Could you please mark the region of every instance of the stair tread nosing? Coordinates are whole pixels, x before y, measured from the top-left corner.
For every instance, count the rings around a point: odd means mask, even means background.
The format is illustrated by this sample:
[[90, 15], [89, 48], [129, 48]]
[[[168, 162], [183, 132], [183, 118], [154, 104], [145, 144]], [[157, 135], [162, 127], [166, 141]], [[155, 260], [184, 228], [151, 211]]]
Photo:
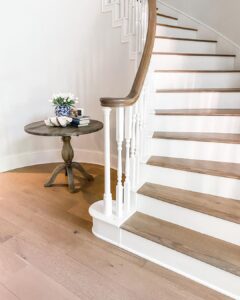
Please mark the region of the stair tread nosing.
[[183, 41], [198, 42], [216, 43], [218, 42], [215, 40], [198, 39], [190, 38], [183, 38], [177, 37], [161, 36], [157, 36], [154, 38], [159, 39], [167, 39], [172, 40]]
[[198, 31], [198, 29], [187, 27], [178, 26], [166, 24], [161, 23], [157, 23], [157, 26], [161, 26], [166, 27], [177, 29], [185, 30], [194, 31]]
[[213, 74], [218, 73], [240, 73], [240, 70], [163, 70], [157, 69], [153, 72], [158, 73], [215, 73]]
[[154, 51], [153, 54], [154, 55], [162, 55], [179, 56], [195, 56], [199, 57], [197, 56], [204, 57], [236, 57], [236, 55], [232, 54], [216, 54], [200, 53], [189, 53], [173, 52], [158, 52]]
[[157, 184], [150, 183], [146, 183], [139, 189], [138, 193], [145, 196], [157, 199], [158, 200], [182, 207], [199, 212], [235, 223], [240, 224], [240, 201], [232, 199], [195, 192], [172, 187], [164, 186]]
[[188, 88], [186, 89], [158, 89], [157, 88], [156, 93], [238, 93], [240, 92], [240, 88]]
[[170, 19], [175, 20], [176, 20], [177, 22], [178, 18], [171, 16], [159, 13], [160, 12], [157, 12], [157, 16], [158, 16]]
[[240, 109], [156, 109], [155, 111], [155, 115], [159, 115], [178, 116], [240, 116]]
[[154, 132], [153, 137], [155, 139], [163, 139], [178, 140], [191, 141], [208, 142], [223, 143], [236, 144], [240, 144], [240, 134], [219, 133], [212, 133], [192, 132]]
[[127, 231], [174, 250], [199, 260], [236, 275], [240, 277], [240, 247], [236, 245], [214, 238], [178, 225], [155, 218], [141, 213], [137, 212], [124, 223], [121, 228]]
[[148, 165], [178, 170], [190, 172], [203, 174], [222, 177], [230, 178], [235, 179], [240, 179], [240, 164], [236, 163], [231, 163], [211, 161], [201, 160], [188, 159], [180, 158], [167, 157], [157, 156], [152, 156], [147, 162]]

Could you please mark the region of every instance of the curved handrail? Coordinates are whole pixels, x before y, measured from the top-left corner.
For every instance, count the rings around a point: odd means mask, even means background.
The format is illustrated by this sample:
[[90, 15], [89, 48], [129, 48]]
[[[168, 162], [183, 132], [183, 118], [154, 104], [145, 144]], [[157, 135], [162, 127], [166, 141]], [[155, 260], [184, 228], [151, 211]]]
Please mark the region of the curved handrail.
[[148, 9], [149, 13], [148, 18], [148, 29], [147, 34], [146, 41], [142, 57], [135, 79], [131, 90], [128, 96], [121, 98], [100, 98], [101, 105], [105, 107], [124, 107], [133, 105], [137, 101], [140, 96], [148, 70], [153, 50], [155, 40], [156, 26], [156, 0], [148, 0]]

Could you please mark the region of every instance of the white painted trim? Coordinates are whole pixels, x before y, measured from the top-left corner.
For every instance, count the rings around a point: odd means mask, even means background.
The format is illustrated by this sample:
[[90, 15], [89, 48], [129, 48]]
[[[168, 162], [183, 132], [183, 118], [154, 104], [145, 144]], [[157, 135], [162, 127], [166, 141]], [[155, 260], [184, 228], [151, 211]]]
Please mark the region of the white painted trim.
[[[4, 172], [15, 169], [33, 165], [51, 163], [62, 162], [61, 153], [61, 149], [51, 149], [53, 150], [42, 151], [30, 152], [13, 155], [6, 156], [0, 157], [0, 172]], [[102, 165], [104, 164], [104, 154], [102, 151], [98, 151], [82, 149], [74, 149], [74, 160], [79, 161], [84, 163], [88, 163]], [[117, 167], [117, 158], [115, 155], [111, 155], [111, 167], [115, 170]]]
[[153, 242], [124, 230], [121, 230], [120, 237], [121, 235], [121, 248], [131, 252], [168, 269], [190, 279], [230, 297], [237, 299], [240, 295], [240, 278], [237, 276], [222, 270], [178, 252]]
[[240, 50], [240, 45], [237, 44], [233, 41], [215, 29], [208, 25], [195, 18], [180, 10], [168, 4], [163, 1], [159, 0], [156, 1], [167, 7], [175, 11], [180, 14], [181, 14], [195, 22], [204, 27], [213, 32], [217, 35], [221, 37], [223, 39], [228, 43], [230, 44], [239, 50]]
[[93, 218], [93, 229], [92, 231], [94, 235], [103, 240], [130, 252], [179, 274], [226, 295], [234, 299], [238, 299], [240, 292], [240, 278], [237, 276], [217, 268], [193, 258], [153, 242], [124, 230], [113, 224], [108, 223], [104, 220]]

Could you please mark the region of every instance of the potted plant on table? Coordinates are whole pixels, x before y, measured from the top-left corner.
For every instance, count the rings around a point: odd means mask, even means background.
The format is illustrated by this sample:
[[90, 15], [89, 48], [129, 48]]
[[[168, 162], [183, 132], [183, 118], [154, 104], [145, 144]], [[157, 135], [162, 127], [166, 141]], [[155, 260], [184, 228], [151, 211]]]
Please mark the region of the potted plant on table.
[[54, 94], [50, 100], [50, 101], [55, 107], [55, 113], [57, 117], [61, 117], [63, 116], [68, 117], [71, 115], [71, 111], [75, 105], [75, 104], [79, 102], [77, 101], [78, 99], [74, 97], [74, 95], [70, 93], [62, 93], [58, 94]]

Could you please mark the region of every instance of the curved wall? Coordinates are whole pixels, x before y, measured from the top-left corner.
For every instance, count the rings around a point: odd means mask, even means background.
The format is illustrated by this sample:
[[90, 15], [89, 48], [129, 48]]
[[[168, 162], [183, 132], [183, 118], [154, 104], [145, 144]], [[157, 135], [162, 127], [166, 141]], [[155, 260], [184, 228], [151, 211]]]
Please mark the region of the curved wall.
[[194, 18], [211, 27], [225, 36], [236, 44], [240, 46], [240, 33], [239, 35], [240, 21], [239, 15], [240, 7], [240, 0], [199, 0], [165, 0], [163, 1], [159, 1], [170, 5], [177, 9], [182, 11], [188, 15]]
[[[128, 45], [120, 44], [120, 30], [112, 28], [112, 14], [101, 14], [101, 0], [94, 1], [84, 0], [43, 0], [39, 1], [25, 0], [9, 0], [2, 3], [0, 13], [0, 34], [1, 38], [0, 57], [0, 134], [1, 138], [0, 151], [0, 171], [21, 167], [25, 165], [55, 161], [59, 161], [61, 144], [58, 138], [36, 137], [25, 134], [23, 128], [25, 124], [46, 118], [54, 112], [48, 100], [54, 92], [73, 92], [80, 100], [79, 106], [85, 108], [87, 114], [94, 118], [102, 120], [102, 114], [98, 99], [102, 96], [126, 95], [134, 72], [134, 64], [129, 61]], [[78, 160], [102, 163], [103, 155], [103, 132], [73, 139]], [[114, 129], [114, 117], [112, 121]]]

